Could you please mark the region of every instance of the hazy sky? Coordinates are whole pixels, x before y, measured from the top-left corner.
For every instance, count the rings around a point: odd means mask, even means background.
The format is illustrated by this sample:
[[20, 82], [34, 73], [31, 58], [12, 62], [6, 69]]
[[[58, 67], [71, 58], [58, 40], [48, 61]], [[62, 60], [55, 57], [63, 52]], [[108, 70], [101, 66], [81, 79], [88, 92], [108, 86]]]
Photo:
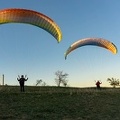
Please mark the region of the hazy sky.
[[[18, 81], [16, 79], [18, 75], [25, 74], [30, 78], [26, 83], [26, 85], [35, 85], [37, 79], [41, 79], [47, 83], [47, 85], [55, 85], [54, 78], [55, 80], [55, 71], [60, 70], [69, 74], [69, 81], [68, 83], [70, 86], [83, 87], [95, 86], [95, 80], [102, 80], [102, 86], [109, 86], [109, 83], [105, 80], [112, 77], [120, 79], [120, 55], [119, 51], [120, 47], [120, 0], [58, 0], [10, 0], [0, 0], [0, 9], [11, 8], [20, 8], [29, 9], [40, 12], [48, 16], [52, 19], [58, 24], [61, 29], [63, 36], [61, 43], [57, 43], [56, 39], [43, 29], [31, 25], [25, 24], [13, 24], [15, 23], [8, 24], [4, 24], [0, 26], [0, 72], [0, 76], [5, 75], [5, 84], [12, 85], [18, 85]], [[82, 47], [76, 50], [69, 54], [67, 60], [64, 59], [64, 53], [72, 43], [80, 39], [88, 37], [99, 37], [104, 38], [112, 42], [117, 46], [118, 50], [118, 54], [114, 55], [109, 51], [105, 49], [99, 47], [87, 46]]]

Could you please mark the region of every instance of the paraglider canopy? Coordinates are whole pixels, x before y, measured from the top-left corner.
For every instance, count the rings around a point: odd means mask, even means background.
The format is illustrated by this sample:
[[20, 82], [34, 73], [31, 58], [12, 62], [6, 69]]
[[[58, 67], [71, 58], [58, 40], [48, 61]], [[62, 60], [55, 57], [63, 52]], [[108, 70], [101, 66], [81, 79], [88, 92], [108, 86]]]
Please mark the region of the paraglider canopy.
[[118, 53], [117, 52], [117, 47], [111, 42], [105, 39], [101, 38], [84, 38], [86, 39], [82, 39], [75, 42], [69, 47], [65, 53], [65, 59], [66, 59], [68, 54], [74, 50], [78, 48], [83, 46], [90, 45], [101, 47], [107, 49], [113, 53], [114, 54]]
[[0, 24], [11, 23], [25, 23], [29, 24], [34, 25], [43, 29], [50, 33], [58, 42], [60, 42], [62, 38], [62, 34], [60, 29], [59, 27], [52, 19], [45, 15], [41, 13], [31, 10], [26, 9], [10, 8], [11, 9], [6, 9], [0, 10]]

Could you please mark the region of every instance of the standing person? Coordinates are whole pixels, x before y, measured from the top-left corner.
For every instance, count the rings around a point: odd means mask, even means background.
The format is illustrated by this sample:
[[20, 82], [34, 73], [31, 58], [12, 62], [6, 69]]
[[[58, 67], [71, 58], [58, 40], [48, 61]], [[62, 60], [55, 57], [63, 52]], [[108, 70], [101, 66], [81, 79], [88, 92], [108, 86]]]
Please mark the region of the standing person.
[[97, 90], [98, 89], [100, 89], [100, 84], [101, 84], [103, 83], [98, 80], [96, 83]]
[[27, 82], [28, 78], [24, 77], [24, 75], [21, 75], [21, 79], [20, 77], [16, 79], [19, 81], [20, 87], [21, 92], [24, 92], [24, 84], [26, 80]]

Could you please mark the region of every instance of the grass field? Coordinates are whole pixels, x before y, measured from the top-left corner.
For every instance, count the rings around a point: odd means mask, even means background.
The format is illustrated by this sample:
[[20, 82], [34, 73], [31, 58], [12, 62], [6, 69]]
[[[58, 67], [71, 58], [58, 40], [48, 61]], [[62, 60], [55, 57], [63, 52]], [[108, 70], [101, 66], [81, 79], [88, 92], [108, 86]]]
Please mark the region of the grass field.
[[100, 90], [98, 90], [95, 88], [78, 88], [50, 87], [38, 87], [26, 86], [25, 89], [26, 91], [22, 94], [19, 90], [19, 86], [0, 86], [0, 120], [120, 120], [120, 90], [119, 88], [115, 89], [109, 88], [104, 88]]

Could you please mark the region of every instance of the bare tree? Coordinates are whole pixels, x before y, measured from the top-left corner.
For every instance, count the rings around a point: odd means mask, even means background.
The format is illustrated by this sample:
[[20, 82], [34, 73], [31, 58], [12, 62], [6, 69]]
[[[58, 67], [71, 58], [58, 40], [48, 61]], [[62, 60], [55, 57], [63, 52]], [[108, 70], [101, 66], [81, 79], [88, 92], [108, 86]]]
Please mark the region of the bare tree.
[[67, 86], [68, 80], [66, 80], [68, 76], [68, 74], [67, 73], [63, 73], [63, 71], [59, 71], [59, 70], [56, 72], [55, 73], [56, 76], [55, 81], [58, 87], [60, 87], [61, 83], [65, 86]]
[[36, 82], [36, 86], [40, 85], [42, 82], [41, 78], [40, 80], [37, 80]]
[[115, 87], [120, 85], [119, 79], [113, 78], [108, 78], [107, 81], [109, 81], [110, 85], [114, 87], [115, 89]]

